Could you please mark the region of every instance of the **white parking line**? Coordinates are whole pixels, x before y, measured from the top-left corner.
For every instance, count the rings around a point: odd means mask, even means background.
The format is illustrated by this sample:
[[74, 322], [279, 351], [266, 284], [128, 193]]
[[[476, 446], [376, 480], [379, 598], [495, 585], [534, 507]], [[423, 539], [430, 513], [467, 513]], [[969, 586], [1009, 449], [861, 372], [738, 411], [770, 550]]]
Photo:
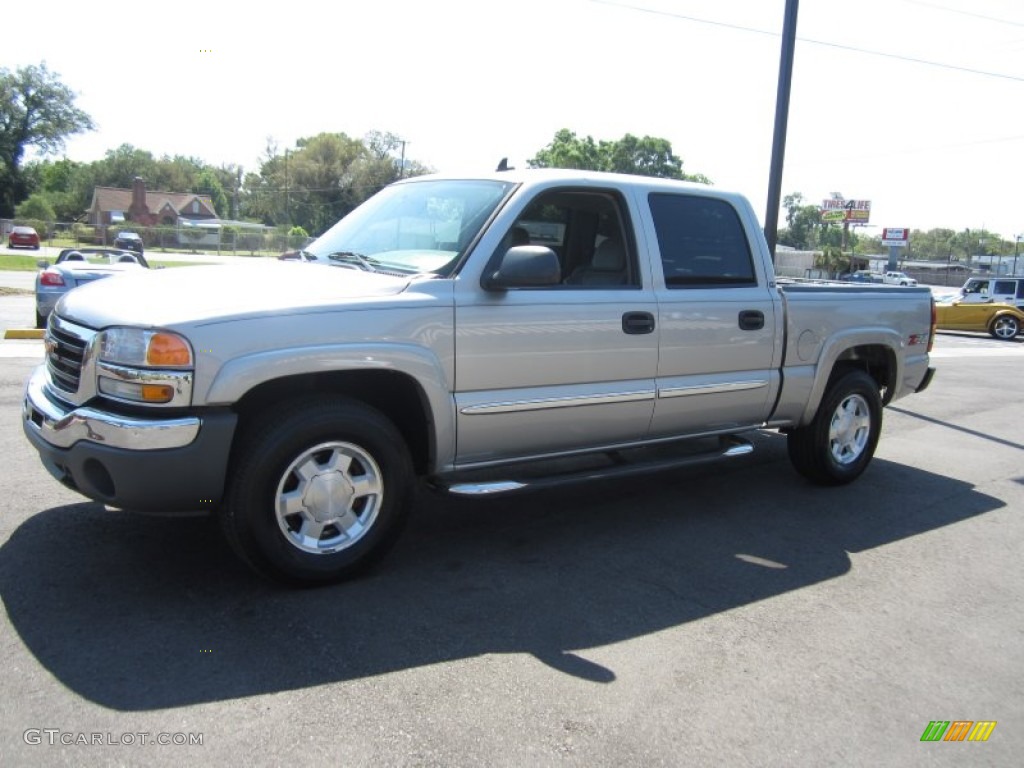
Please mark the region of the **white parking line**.
[[1024, 345], [1016, 344], [1010, 344], [1005, 347], [994, 347], [972, 348], [967, 347], [957, 348], [935, 349], [930, 354], [931, 359], [954, 358], [1000, 357], [1024, 356]]

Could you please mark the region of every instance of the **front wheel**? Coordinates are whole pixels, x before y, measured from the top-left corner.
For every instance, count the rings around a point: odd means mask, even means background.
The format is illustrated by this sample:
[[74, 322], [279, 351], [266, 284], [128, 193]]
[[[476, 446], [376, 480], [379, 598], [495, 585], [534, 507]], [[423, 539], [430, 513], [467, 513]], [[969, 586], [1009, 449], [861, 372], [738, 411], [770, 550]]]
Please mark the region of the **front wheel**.
[[271, 414], [254, 419], [240, 434], [221, 518], [225, 534], [237, 553], [257, 571], [276, 580], [301, 586], [334, 582], [357, 575], [381, 558], [394, 543], [406, 519], [413, 483], [412, 464], [401, 434], [383, 414], [367, 405], [341, 398], [326, 397], [288, 403]]
[[989, 330], [990, 334], [995, 338], [1001, 340], [1013, 340], [1018, 334], [1020, 330], [1020, 325], [1018, 320], [1014, 317], [1010, 315], [1003, 315], [994, 319], [990, 325]]
[[788, 454], [795, 469], [812, 482], [822, 485], [839, 485], [851, 482], [864, 471], [872, 459], [881, 430], [882, 418], [882, 405], [877, 383], [863, 371], [851, 370], [835, 379], [829, 386], [812, 422], [806, 426], [792, 430], [787, 439]]

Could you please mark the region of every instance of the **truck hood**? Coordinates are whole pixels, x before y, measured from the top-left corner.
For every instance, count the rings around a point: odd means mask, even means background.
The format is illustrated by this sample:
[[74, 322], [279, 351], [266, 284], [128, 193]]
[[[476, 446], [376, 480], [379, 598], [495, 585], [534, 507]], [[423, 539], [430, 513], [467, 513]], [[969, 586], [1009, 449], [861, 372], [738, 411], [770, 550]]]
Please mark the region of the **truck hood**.
[[56, 306], [59, 316], [95, 329], [114, 325], [167, 326], [199, 323], [229, 318], [281, 312], [336, 308], [341, 304], [376, 299], [401, 293], [409, 284], [409, 279], [331, 266], [273, 261], [259, 261], [240, 265], [182, 267], [120, 275], [116, 279], [100, 280], [69, 292]]

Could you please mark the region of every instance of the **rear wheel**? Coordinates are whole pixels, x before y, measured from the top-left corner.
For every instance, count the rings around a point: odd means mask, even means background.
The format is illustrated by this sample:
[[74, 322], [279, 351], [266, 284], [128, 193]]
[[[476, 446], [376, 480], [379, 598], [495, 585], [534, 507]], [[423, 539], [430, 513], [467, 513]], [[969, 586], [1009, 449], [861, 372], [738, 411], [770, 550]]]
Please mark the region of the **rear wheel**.
[[230, 544], [258, 572], [283, 582], [308, 585], [335, 582], [357, 575], [381, 558], [394, 543], [407, 517], [413, 478], [411, 462], [401, 434], [382, 413], [360, 403], [340, 398], [327, 397], [289, 403], [273, 414], [257, 418], [241, 433], [220, 518]]
[[1018, 320], [1011, 315], [1005, 315], [994, 318], [989, 327], [990, 334], [995, 338], [1001, 340], [1012, 340], [1017, 336], [1020, 330], [1020, 324]]
[[36, 325], [36, 329], [42, 329], [46, 328], [47, 324], [48, 316], [40, 314], [37, 309], [35, 313]]
[[880, 433], [882, 420], [882, 404], [877, 383], [863, 371], [851, 370], [835, 377], [825, 394], [813, 421], [807, 426], [792, 430], [788, 435], [787, 446], [791, 462], [797, 471], [812, 482], [823, 485], [841, 485], [856, 479], [866, 468], [872, 459]]

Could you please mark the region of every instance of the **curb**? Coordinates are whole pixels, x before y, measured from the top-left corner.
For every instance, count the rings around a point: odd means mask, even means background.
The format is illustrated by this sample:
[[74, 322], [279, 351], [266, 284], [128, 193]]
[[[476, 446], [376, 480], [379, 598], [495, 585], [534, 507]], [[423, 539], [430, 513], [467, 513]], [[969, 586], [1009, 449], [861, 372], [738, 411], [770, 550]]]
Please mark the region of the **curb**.
[[45, 329], [9, 329], [5, 331], [4, 339], [43, 339], [45, 334]]

